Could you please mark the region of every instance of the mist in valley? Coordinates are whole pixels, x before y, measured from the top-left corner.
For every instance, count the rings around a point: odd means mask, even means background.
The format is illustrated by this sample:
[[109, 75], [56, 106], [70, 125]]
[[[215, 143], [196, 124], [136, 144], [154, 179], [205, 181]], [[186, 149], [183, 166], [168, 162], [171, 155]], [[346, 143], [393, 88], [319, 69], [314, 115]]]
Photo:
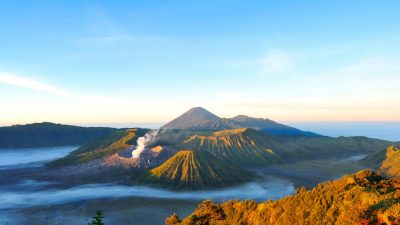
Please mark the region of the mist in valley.
[[[289, 181], [272, 177], [238, 186], [228, 188], [204, 191], [175, 191], [144, 186], [126, 186], [109, 183], [105, 184], [91, 184], [76, 186], [68, 188], [61, 188], [53, 182], [42, 181], [27, 179], [22, 175], [9, 179], [5, 176], [1, 176], [0, 197], [0, 223], [4, 224], [8, 222], [12, 224], [27, 224], [48, 223], [50, 218], [55, 224], [62, 219], [63, 224], [75, 224], [79, 220], [85, 223], [84, 218], [90, 218], [94, 210], [103, 209], [108, 217], [109, 224], [116, 224], [122, 218], [133, 219], [141, 215], [147, 208], [147, 213], [154, 213], [154, 209], [161, 207], [160, 202], [165, 203], [160, 211], [162, 215], [156, 217], [158, 222], [162, 224], [164, 217], [175, 212], [186, 213], [204, 199], [212, 199], [219, 202], [231, 199], [254, 199], [258, 201], [269, 199], [277, 199], [293, 193], [295, 188], [293, 184]], [[32, 170], [33, 167], [43, 172], [43, 164], [47, 161], [62, 157], [77, 148], [75, 147], [62, 147], [58, 148], [45, 148], [31, 149], [19, 149], [14, 151], [6, 150], [0, 150], [0, 158], [8, 160], [0, 162], [3, 169], [2, 174], [11, 173], [15, 171]], [[129, 212], [129, 218], [125, 214], [128, 209], [123, 204], [129, 202], [135, 202], [139, 201], [154, 202], [154, 208], [150, 205], [137, 205], [138, 209], [133, 214]], [[148, 217], [149, 221], [144, 221], [140, 224], [154, 224], [154, 217]], [[86, 207], [92, 208], [92, 211], [85, 211]], [[30, 220], [24, 220], [29, 213]], [[84, 207], [77, 211], [77, 207], [72, 206]], [[185, 207], [180, 207], [183, 201]], [[47, 150], [48, 154], [44, 154]]]
[[[364, 156], [359, 155], [345, 158], [314, 160], [291, 164], [285, 164], [267, 167], [257, 170], [260, 178], [256, 181], [232, 187], [205, 191], [176, 191], [146, 186], [127, 186], [110, 183], [96, 184], [88, 184], [70, 187], [61, 187], [52, 182], [34, 180], [23, 176], [19, 176], [12, 179], [2, 176], [0, 191], [0, 224], [36, 224], [45, 222], [47, 224], [60, 224], [56, 221], [63, 221], [63, 225], [76, 224], [79, 220], [82, 225], [95, 211], [101, 209], [105, 211], [106, 221], [109, 225], [125, 223], [132, 221], [140, 221], [140, 224], [163, 224], [164, 218], [173, 213], [178, 213], [185, 216], [198, 205], [203, 199], [210, 199], [219, 202], [235, 199], [241, 200], [248, 199], [253, 199], [260, 202], [270, 199], [275, 200], [294, 193], [296, 188], [306, 182], [316, 183], [356, 171], [360, 168], [356, 162]], [[12, 152], [8, 150], [0, 150], [0, 159], [7, 159], [0, 162], [2, 166], [2, 175], [18, 170], [32, 170], [32, 165], [40, 171], [44, 169], [43, 163], [64, 156], [77, 147], [61, 147], [59, 148], [19, 149]], [[43, 154], [46, 150], [50, 154]], [[29, 216], [29, 220], [24, 220]], [[146, 202], [145, 206], [141, 203]]]

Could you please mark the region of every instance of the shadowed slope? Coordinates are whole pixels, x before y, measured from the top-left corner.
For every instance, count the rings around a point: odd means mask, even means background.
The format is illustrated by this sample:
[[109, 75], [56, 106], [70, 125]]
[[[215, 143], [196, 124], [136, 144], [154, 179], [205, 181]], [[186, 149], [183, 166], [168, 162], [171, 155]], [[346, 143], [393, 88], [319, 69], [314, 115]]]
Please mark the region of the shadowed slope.
[[113, 128], [91, 127], [82, 127], [45, 122], [43, 123], [36, 123], [24, 125], [17, 125], [6, 127], [0, 127], [0, 148], [13, 148], [36, 147], [45, 147], [75, 145], [81, 145], [107, 136], [117, 131], [117, 129]]
[[266, 224], [332, 224], [357, 224], [361, 225], [372, 224], [400, 224], [400, 180], [392, 179], [386, 179], [370, 171], [362, 171], [352, 175], [348, 176], [336, 181], [323, 183], [308, 191], [303, 188], [299, 190], [296, 195], [287, 197], [277, 201], [269, 201], [262, 203], [257, 203], [253, 201], [231, 201], [221, 204], [214, 204], [210, 201], [206, 201], [200, 204], [198, 208], [189, 216], [182, 221], [177, 215], [173, 215], [166, 220], [168, 225], [208, 224], [212, 225], [235, 224], [251, 225]]
[[198, 152], [186, 150], [187, 151], [181, 151], [158, 167], [150, 170], [146, 182], [151, 183], [155, 183], [178, 189], [201, 189], [219, 187], [235, 184], [251, 179], [253, 177], [251, 173], [238, 168], [218, 158], [207, 152]]

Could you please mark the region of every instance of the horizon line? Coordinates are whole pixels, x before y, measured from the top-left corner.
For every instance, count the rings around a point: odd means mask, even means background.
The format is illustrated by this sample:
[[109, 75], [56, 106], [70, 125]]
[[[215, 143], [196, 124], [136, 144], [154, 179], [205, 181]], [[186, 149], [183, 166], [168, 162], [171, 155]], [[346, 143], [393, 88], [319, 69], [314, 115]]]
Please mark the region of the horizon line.
[[[21, 125], [25, 125], [45, 123], [51, 123], [56, 124], [67, 125], [87, 127], [103, 127], [120, 128], [124, 127], [128, 128], [139, 127], [146, 127], [146, 125], [155, 126], [162, 126], [170, 121], [158, 122], [67, 122], [45, 121], [31, 121], [33, 122], [0, 123], [0, 127], [4, 127]], [[320, 123], [400, 123], [400, 120], [358, 120], [360, 121], [354, 120], [296, 120], [278, 121], [272, 120], [279, 123], [295, 123], [304, 124], [309, 123], [307, 124]]]

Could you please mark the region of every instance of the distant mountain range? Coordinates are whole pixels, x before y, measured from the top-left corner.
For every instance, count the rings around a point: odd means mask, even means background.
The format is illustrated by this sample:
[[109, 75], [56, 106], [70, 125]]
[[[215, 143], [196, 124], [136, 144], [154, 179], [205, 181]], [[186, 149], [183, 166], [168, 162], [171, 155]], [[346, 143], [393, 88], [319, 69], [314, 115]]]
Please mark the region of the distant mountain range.
[[[107, 136], [117, 131], [119, 129], [103, 127], [84, 127], [58, 124], [54, 123], [44, 122], [22, 125], [16, 125], [4, 127], [0, 127], [0, 148], [13, 148], [36, 147], [48, 147], [74, 145], [82, 145]], [[161, 129], [172, 129], [198, 131], [216, 131], [228, 129], [249, 128], [260, 131], [266, 134], [294, 136], [320, 136], [311, 132], [302, 131], [273, 121], [268, 119], [255, 118], [244, 116], [238, 116], [230, 119], [220, 118], [205, 109], [200, 107], [196, 107], [191, 109], [179, 117], [161, 127]]]
[[161, 127], [161, 129], [177, 129], [200, 130], [221, 130], [243, 128], [250, 128], [261, 131], [267, 134], [279, 135], [298, 136], [321, 136], [311, 132], [302, 131], [298, 129], [285, 125], [278, 123], [268, 119], [258, 118], [254, 118], [242, 115], [237, 116], [233, 118], [221, 118], [201, 107], [194, 107], [180, 116], [168, 123]]
[[86, 144], [90, 142], [107, 136], [115, 132], [118, 129], [99, 127], [84, 127], [65, 125], [46, 122], [41, 123], [36, 123], [24, 125], [17, 125], [5, 127], [0, 127], [0, 148], [13, 148], [36, 147], [70, 146]]

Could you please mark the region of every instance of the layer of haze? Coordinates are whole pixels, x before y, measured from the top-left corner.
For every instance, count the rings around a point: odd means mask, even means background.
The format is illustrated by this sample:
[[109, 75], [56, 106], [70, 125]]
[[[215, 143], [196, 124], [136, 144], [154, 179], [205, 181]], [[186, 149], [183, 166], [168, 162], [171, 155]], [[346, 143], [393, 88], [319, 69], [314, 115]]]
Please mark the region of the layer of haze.
[[395, 141], [400, 141], [400, 122], [338, 122], [286, 122], [286, 124], [293, 126], [299, 129], [308, 130], [320, 134], [333, 137], [346, 136], [364, 136], [386, 140]]
[[19, 1], [5, 0], [0, 2], [0, 81], [0, 125], [46, 121], [74, 124], [85, 123], [97, 124], [102, 123], [126, 124], [131, 123], [160, 123], [172, 119], [192, 106], [202, 106], [226, 118], [239, 113], [259, 117], [266, 117], [279, 121], [400, 121], [400, 90], [398, 86], [400, 79], [400, 31], [398, 27], [400, 2], [393, 0], [375, 1], [371, 0], [338, 2], [334, 0], [320, 1], [309, 0], [293, 2], [273, 1], [150, 1]]

